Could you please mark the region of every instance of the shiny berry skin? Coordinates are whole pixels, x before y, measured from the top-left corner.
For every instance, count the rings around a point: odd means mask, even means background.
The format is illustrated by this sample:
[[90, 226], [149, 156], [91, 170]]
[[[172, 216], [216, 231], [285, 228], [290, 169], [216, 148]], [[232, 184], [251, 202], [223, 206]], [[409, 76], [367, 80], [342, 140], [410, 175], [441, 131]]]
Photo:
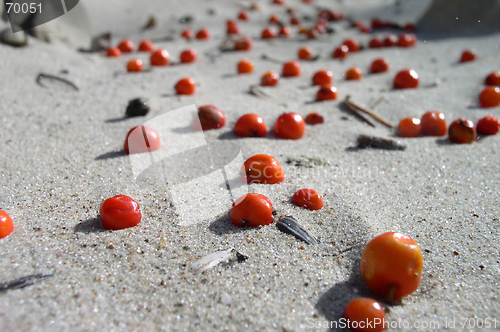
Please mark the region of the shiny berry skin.
[[254, 193], [250, 193], [241, 197], [233, 203], [230, 213], [231, 220], [234, 225], [239, 227], [243, 226], [256, 227], [272, 224], [274, 220], [272, 203], [269, 198], [261, 194]]
[[360, 46], [358, 42], [356, 40], [352, 39], [346, 39], [345, 41], [344, 39], [343, 45], [347, 46], [350, 53], [351, 52], [357, 52], [360, 50]]
[[261, 81], [261, 86], [274, 86], [278, 83], [279, 79], [279, 74], [273, 71], [268, 71], [262, 76]]
[[[218, 129], [224, 126], [226, 122], [226, 116], [221, 110], [216, 107], [212, 105], [205, 105], [199, 107], [198, 112], [199, 123], [201, 124], [201, 129], [204, 130]], [[196, 120], [195, 122], [196, 126], [198, 123]], [[198, 129], [200, 128], [195, 128]]]
[[267, 127], [262, 117], [257, 114], [252, 113], [248, 113], [240, 117], [236, 122], [234, 130], [235, 134], [241, 137], [265, 137], [267, 133]]
[[343, 317], [350, 322], [349, 329], [354, 332], [364, 332], [366, 331], [379, 332], [384, 331], [385, 313], [380, 303], [370, 298], [357, 298], [350, 301], [344, 310]]
[[363, 77], [361, 69], [356, 67], [351, 67], [353, 68], [349, 68], [345, 75], [345, 79], [348, 80], [359, 80]]
[[421, 123], [420, 119], [411, 117], [408, 117], [401, 120], [398, 126], [398, 135], [402, 137], [418, 137], [421, 135], [422, 129]]
[[118, 46], [118, 49], [123, 53], [129, 53], [133, 51], [134, 49], [134, 44], [131, 40], [127, 39], [123, 39]]
[[463, 118], [459, 118], [450, 124], [448, 131], [448, 137], [449, 141], [453, 143], [464, 144], [470, 144], [474, 142], [477, 138], [477, 134], [476, 129], [473, 122], [469, 120]]
[[241, 51], [246, 51], [251, 50], [253, 45], [253, 41], [251, 37], [247, 36], [241, 36], [235, 41], [234, 46], [234, 50]]
[[480, 94], [479, 99], [479, 100], [481, 107], [486, 108], [499, 106], [500, 102], [500, 88], [498, 87], [489, 86], [485, 88], [484, 88]]
[[150, 61], [151, 65], [156, 66], [166, 66], [170, 64], [170, 57], [168, 52], [164, 49], [159, 49], [152, 53], [150, 57]]
[[477, 126], [477, 133], [484, 135], [494, 135], [498, 133], [500, 125], [500, 123], [498, 119], [492, 115], [488, 115], [488, 116], [481, 118], [478, 122], [476, 128]]
[[375, 237], [367, 244], [362, 254], [360, 267], [362, 276], [371, 290], [378, 295], [384, 297], [390, 301], [404, 297], [414, 292], [418, 288], [422, 276], [423, 260], [419, 246], [414, 240], [407, 236], [400, 233], [392, 232], [388, 232]]
[[309, 189], [300, 189], [293, 195], [292, 200], [292, 204], [311, 210], [320, 210], [323, 206], [323, 201], [321, 196], [315, 190]]
[[470, 50], [464, 50], [461, 55], [460, 62], [470, 62], [475, 60], [477, 56], [477, 52], [473, 49], [468, 49]]
[[141, 72], [143, 69], [143, 64], [142, 60], [138, 59], [132, 59], [127, 63], [127, 67], [126, 67], [128, 72]]
[[305, 119], [305, 122], [312, 125], [324, 123], [324, 118], [319, 113], [315, 112], [308, 114]]
[[118, 230], [136, 226], [141, 221], [142, 217], [139, 204], [134, 200], [128, 196], [124, 195], [117, 195], [107, 199], [101, 204], [100, 210], [100, 214], [102, 222], [102, 226], [106, 229], [111, 230]]
[[343, 59], [347, 58], [349, 54], [349, 50], [347, 46], [345, 45], [341, 45], [335, 49], [332, 55], [333, 58], [339, 59]]
[[240, 29], [238, 25], [235, 21], [231, 20], [228, 20], [226, 24], [226, 31], [227, 35], [239, 34]]
[[197, 53], [195, 49], [188, 49], [181, 52], [180, 57], [180, 61], [183, 63], [190, 63], [196, 61], [197, 57]]
[[382, 58], [378, 58], [373, 61], [370, 67], [370, 73], [380, 73], [385, 72], [389, 70], [389, 65], [386, 60]]
[[419, 78], [417, 73], [412, 69], [404, 69], [397, 73], [397, 74], [394, 79], [393, 84], [395, 89], [400, 89], [415, 88], [418, 86], [419, 82]]
[[176, 92], [179, 95], [191, 95], [195, 93], [196, 88], [195, 81], [191, 78], [183, 78], [177, 82], [175, 86]]
[[299, 114], [292, 112], [288, 113], [285, 113], [279, 116], [274, 126], [274, 134], [279, 137], [285, 139], [297, 139], [301, 138], [304, 134], [305, 130], [305, 122], [303, 118]]
[[287, 38], [291, 36], [291, 29], [289, 27], [282, 25], [284, 26], [281, 26], [279, 31], [278, 36], [282, 38]]
[[248, 74], [253, 72], [254, 68], [254, 64], [251, 60], [247, 59], [243, 59], [241, 60], [240, 60], [237, 66], [237, 70], [239, 74]]
[[238, 18], [240, 20], [246, 21], [249, 20], [250, 15], [248, 11], [244, 10], [243, 10], [239, 13]]
[[275, 29], [272, 27], [267, 27], [262, 31], [261, 36], [261, 38], [264, 39], [272, 39], [276, 38], [277, 34]]
[[373, 37], [370, 41], [368, 46], [370, 47], [368, 48], [383, 48], [384, 46], [384, 41], [382, 40], [378, 37]]
[[139, 45], [138, 50], [138, 51], [143, 52], [152, 52], [154, 49], [154, 44], [149, 40], [142, 40]]
[[121, 52], [120, 49], [113, 47], [107, 50], [106, 56], [109, 57], [119, 57], [121, 56]]
[[302, 60], [309, 60], [313, 58], [314, 54], [313, 55], [313, 51], [310, 47], [306, 46], [303, 46], [299, 48], [298, 53], [298, 58]]
[[244, 167], [246, 175], [246, 179], [248, 184], [258, 183], [263, 184], [275, 184], [283, 182], [285, 179], [285, 175], [281, 166], [277, 160], [271, 156], [266, 154], [259, 154], [251, 157], [246, 160], [244, 164]]
[[208, 29], [204, 28], [203, 28], [199, 30], [196, 35], [196, 38], [200, 40], [206, 40], [210, 38], [210, 33]]
[[333, 86], [322, 86], [317, 92], [316, 97], [316, 101], [336, 100], [337, 98], [337, 88]]
[[280, 23], [280, 18], [278, 14], [272, 14], [269, 19], [269, 23], [272, 24], [276, 24]]
[[500, 71], [496, 71], [491, 73], [485, 78], [484, 84], [488, 86], [500, 86]]
[[398, 42], [398, 38], [396, 35], [390, 34], [383, 39], [383, 46], [388, 47], [396, 46]]
[[190, 29], [186, 29], [182, 31], [181, 36], [182, 37], [189, 40], [193, 38], [194, 36], [194, 34], [192, 30]]
[[124, 150], [126, 154], [142, 153], [146, 152], [155, 151], [159, 149], [161, 145], [161, 140], [159, 134], [153, 129], [149, 127], [145, 126], [136, 126], [129, 130], [127, 134], [124, 145]]
[[447, 126], [444, 114], [440, 112], [436, 111], [429, 111], [424, 114], [420, 119], [422, 131], [422, 135], [427, 136], [444, 136], [447, 131]]
[[1, 210], [0, 211], [0, 239], [4, 238], [11, 234], [14, 229], [14, 224], [12, 219], [5, 211]]
[[301, 68], [300, 64], [296, 61], [291, 61], [289, 62], [288, 62], [283, 65], [282, 74], [283, 77], [291, 77], [300, 76], [301, 72]]
[[398, 45], [400, 47], [409, 47], [414, 46], [416, 42], [416, 38], [415, 34], [411, 33], [406, 33], [399, 35], [397, 46]]
[[333, 79], [333, 75], [331, 71], [327, 70], [319, 70], [313, 75], [312, 84], [315, 85], [326, 86], [330, 86], [332, 83]]

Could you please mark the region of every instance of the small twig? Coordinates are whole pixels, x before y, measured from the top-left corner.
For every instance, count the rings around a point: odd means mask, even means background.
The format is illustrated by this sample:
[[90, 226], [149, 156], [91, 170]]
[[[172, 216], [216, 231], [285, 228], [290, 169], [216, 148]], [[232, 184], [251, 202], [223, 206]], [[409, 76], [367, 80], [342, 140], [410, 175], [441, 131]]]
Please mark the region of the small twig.
[[31, 275], [20, 278], [9, 282], [1, 283], [0, 284], [0, 293], [3, 292], [14, 289], [18, 289], [26, 287], [31, 285], [35, 283], [36, 281], [45, 279], [53, 276], [52, 274], [48, 275], [40, 274], [34, 274], [36, 275]]
[[360, 111], [369, 115], [376, 120], [381, 123], [385, 125], [390, 128], [393, 128], [393, 126], [385, 120], [371, 111], [356, 104], [350, 100], [350, 96], [348, 95], [345, 100], [345, 103], [350, 105]]
[[66, 84], [70, 86], [76, 90], [79, 91], [79, 88], [72, 82], [68, 80], [54, 75], [42, 73], [41, 73], [37, 76], [36, 83], [43, 87], [47, 87], [42, 83], [42, 79], [45, 78], [50, 79], [57, 80]]
[[279, 105], [287, 107], [287, 105], [283, 103], [280, 103], [273, 98], [273, 97], [266, 93], [256, 85], [251, 85], [250, 88], [250, 93], [253, 95], [262, 99], [270, 101]]
[[271, 62], [279, 64], [283, 64], [283, 61], [281, 61], [277, 59], [267, 56], [269, 55], [263, 54], [261, 56], [262, 59], [267, 60]]
[[375, 127], [374, 124], [364, 117], [358, 112], [357, 108], [352, 105], [349, 101], [349, 96], [347, 96], [344, 102], [344, 103], [350, 111], [360, 119], [362, 120], [372, 127]]

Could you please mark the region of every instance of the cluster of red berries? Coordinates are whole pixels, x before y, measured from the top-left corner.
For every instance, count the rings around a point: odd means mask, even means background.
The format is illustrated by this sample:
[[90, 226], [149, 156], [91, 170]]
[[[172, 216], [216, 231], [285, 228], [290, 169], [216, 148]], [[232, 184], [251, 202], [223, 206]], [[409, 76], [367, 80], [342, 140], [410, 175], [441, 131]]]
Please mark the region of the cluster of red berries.
[[496, 71], [487, 75], [484, 81], [484, 83], [486, 86], [481, 92], [479, 96], [479, 102], [481, 106], [485, 108], [496, 107], [500, 105], [500, 71]]
[[195, 37], [199, 40], [209, 40], [211, 35], [210, 32], [207, 28], [200, 28], [197, 32], [195, 36], [194, 32], [191, 29], [187, 28], [188, 29], [184, 29], [181, 33], [181, 37], [186, 39], [189, 40], [194, 38]]

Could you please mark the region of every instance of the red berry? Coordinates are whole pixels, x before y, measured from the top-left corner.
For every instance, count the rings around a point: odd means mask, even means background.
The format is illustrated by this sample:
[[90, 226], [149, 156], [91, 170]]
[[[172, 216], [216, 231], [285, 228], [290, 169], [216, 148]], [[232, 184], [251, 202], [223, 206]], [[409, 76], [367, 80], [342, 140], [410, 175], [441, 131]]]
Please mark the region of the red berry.
[[253, 113], [249, 113], [242, 116], [238, 119], [236, 123], [234, 128], [235, 134], [241, 137], [265, 137], [267, 133], [267, 128], [265, 123], [261, 116]]
[[186, 49], [188, 50], [184, 50], [180, 55], [180, 61], [183, 63], [190, 63], [195, 61], [197, 57], [197, 54], [195, 49]]
[[261, 38], [264, 39], [271, 39], [276, 38], [276, 30], [272, 27], [267, 27], [262, 31], [261, 36]]
[[249, 19], [249, 15], [250, 16], [248, 11], [244, 10], [243, 10], [239, 13], [238, 18], [238, 19], [246, 21]]
[[500, 102], [500, 88], [498, 87], [489, 86], [485, 88], [484, 88], [480, 94], [479, 99], [479, 100], [481, 107], [486, 108], [499, 106]]
[[300, 76], [301, 72], [301, 68], [300, 64], [296, 61], [291, 61], [289, 62], [288, 62], [283, 65], [282, 74], [283, 77], [289, 77]]
[[274, 86], [278, 83], [279, 79], [279, 74], [273, 71], [268, 71], [262, 76], [261, 81], [261, 85], [264, 86]]
[[318, 91], [316, 95], [316, 101], [336, 100], [337, 98], [337, 88], [333, 86], [322, 86]]
[[277, 160], [271, 156], [266, 154], [259, 154], [251, 157], [246, 160], [244, 164], [244, 167], [246, 175], [246, 179], [248, 184], [258, 183], [263, 184], [274, 184], [283, 182], [285, 178], [285, 175], [281, 166]]
[[123, 39], [118, 46], [118, 49], [123, 53], [129, 53], [133, 51], [134, 49], [134, 44], [131, 40], [127, 39]]
[[299, 114], [292, 112], [288, 113], [285, 113], [279, 116], [274, 126], [274, 131], [275, 135], [281, 138], [286, 139], [298, 139], [302, 137], [305, 131], [305, 122], [303, 118]]
[[309, 60], [313, 58], [314, 54], [313, 55], [313, 51], [310, 47], [306, 46], [303, 46], [299, 48], [298, 53], [298, 58], [302, 60]]
[[253, 45], [253, 41], [251, 37], [245, 36], [241, 36], [235, 41], [234, 48], [235, 50], [242, 51], [246, 51], [251, 50], [251, 49]]
[[[201, 129], [204, 130], [218, 129], [224, 126], [226, 122], [226, 116], [221, 110], [216, 107], [212, 105], [205, 105], [199, 107], [198, 112], [199, 123], [201, 125]], [[198, 121], [195, 121], [196, 126], [198, 125]], [[199, 129], [198, 127], [194, 129]]]
[[385, 22], [377, 18], [373, 18], [371, 22], [371, 27], [374, 29], [384, 28], [385, 26]]
[[0, 239], [4, 238], [10, 234], [11, 234], [14, 229], [14, 224], [12, 219], [5, 211], [1, 210], [0, 211]]
[[418, 137], [421, 135], [422, 129], [421, 124], [419, 119], [411, 117], [408, 117], [401, 120], [398, 126], [399, 136], [404, 137]]
[[168, 52], [164, 49], [159, 49], [152, 53], [150, 57], [150, 61], [151, 65], [156, 66], [166, 66], [170, 64], [170, 57]]
[[313, 85], [328, 86], [332, 85], [333, 76], [332, 72], [328, 70], [319, 70], [314, 74], [313, 79]]
[[203, 28], [199, 30], [196, 35], [196, 38], [200, 40], [206, 40], [210, 38], [210, 33], [208, 29], [204, 28]]
[[477, 126], [477, 131], [479, 134], [486, 135], [494, 135], [498, 133], [500, 125], [500, 123], [498, 119], [492, 115], [488, 115], [488, 116], [482, 118], [478, 121]]
[[235, 21], [231, 20], [228, 20], [226, 24], [226, 31], [227, 35], [237, 34], [239, 33], [240, 29], [238, 25]]
[[297, 17], [293, 16], [290, 19], [290, 25], [298, 25], [300, 22]]
[[364, 331], [380, 332], [384, 330], [385, 317], [385, 313], [380, 303], [370, 298], [356, 298], [349, 302], [344, 311], [343, 318], [349, 321], [349, 329], [354, 332], [366, 332]]
[[176, 92], [179, 95], [190, 95], [194, 94], [196, 89], [195, 82], [192, 78], [183, 78], [177, 82], [175, 86]]
[[389, 70], [389, 65], [386, 60], [382, 58], [378, 58], [373, 61], [370, 67], [370, 73], [380, 73], [385, 72]]
[[292, 200], [292, 203], [298, 206], [311, 210], [320, 210], [323, 206], [323, 201], [321, 197], [315, 190], [309, 189], [301, 189], [294, 193]]
[[106, 56], [109, 57], [119, 57], [121, 56], [121, 52], [120, 49], [114, 47], [107, 49], [107, 53]]
[[448, 131], [448, 138], [450, 142], [462, 144], [469, 144], [474, 142], [477, 138], [477, 134], [476, 129], [472, 121], [463, 118], [459, 118], [450, 124]]
[[131, 59], [127, 64], [127, 71], [130, 72], [139, 72], [143, 70], [143, 64], [142, 60], [138, 59]]
[[154, 44], [149, 40], [142, 40], [139, 45], [138, 50], [138, 51], [143, 52], [152, 52], [154, 49]]
[[110, 230], [119, 230], [135, 226], [140, 222], [142, 217], [139, 204], [127, 195], [117, 195], [116, 196], [106, 199], [102, 204], [100, 208], [100, 212], [103, 228]]
[[254, 65], [252, 61], [248, 59], [243, 59], [238, 63], [237, 68], [237, 70], [239, 74], [243, 74], [252, 73], [254, 69]]
[[352, 67], [348, 69], [345, 75], [345, 79], [348, 80], [360, 80], [362, 77], [362, 72], [360, 68], [354, 67]]
[[392, 232], [388, 232], [380, 235], [374, 238], [366, 245], [361, 258], [361, 274], [367, 283], [369, 288], [375, 293], [380, 296], [385, 297], [389, 300], [396, 299], [406, 296], [414, 292], [420, 284], [422, 274], [423, 262], [421, 251], [417, 243], [411, 238], [400, 233]]
[[422, 135], [427, 136], [444, 136], [447, 131], [447, 127], [445, 117], [443, 113], [436, 111], [429, 111], [424, 114], [421, 118]]
[[344, 39], [343, 45], [347, 46], [349, 52], [357, 52], [360, 50], [360, 46], [358, 42], [356, 40], [352, 39], [346, 39], [345, 41]]
[[194, 36], [194, 34], [192, 30], [190, 29], [186, 29], [182, 31], [181, 35], [183, 38], [188, 39], [188, 40], [193, 38]]
[[315, 112], [308, 114], [305, 119], [305, 122], [312, 125], [324, 123], [324, 118], [319, 113]]
[[500, 86], [500, 71], [496, 71], [491, 73], [485, 78], [484, 84], [490, 86]]
[[344, 59], [349, 55], [349, 50], [347, 46], [345, 45], [341, 45], [335, 49], [332, 55], [333, 58]]
[[280, 23], [280, 18], [278, 14], [272, 14], [269, 19], [269, 23], [272, 24], [276, 24]]
[[476, 59], [477, 55], [476, 51], [474, 49], [470, 49], [462, 52], [460, 60], [460, 62], [468, 62], [473, 61]]
[[404, 69], [397, 73], [397, 75], [395, 76], [393, 84], [395, 89], [396, 89], [416, 88], [418, 86], [419, 82], [419, 78], [417, 73], [412, 69]]
[[378, 37], [374, 37], [370, 40], [369, 44], [369, 48], [381, 48], [385, 45], [383, 40], [382, 40]]
[[398, 41], [398, 37], [396, 35], [390, 34], [386, 36], [383, 41], [383, 46], [387, 47], [391, 47], [397, 45]]
[[273, 0], [272, 3], [278, 5], [283, 6], [285, 5], [285, 1], [283, 0]]
[[239, 227], [244, 226], [255, 227], [267, 225], [271, 224], [274, 220], [272, 203], [269, 198], [263, 195], [255, 193], [250, 193], [241, 197], [233, 203], [230, 213], [231, 220], [234, 225]]
[[279, 37], [283, 38], [287, 38], [291, 36], [291, 29], [288, 27], [283, 25], [280, 27], [279, 36]]
[[142, 153], [147, 152], [155, 151], [159, 149], [161, 145], [160, 135], [153, 129], [149, 127], [145, 126], [136, 126], [129, 130], [126, 137], [124, 145], [124, 150], [126, 154]]
[[416, 36], [412, 33], [404, 33], [399, 36], [398, 42], [398, 46], [401, 47], [410, 47], [415, 45], [416, 41]]

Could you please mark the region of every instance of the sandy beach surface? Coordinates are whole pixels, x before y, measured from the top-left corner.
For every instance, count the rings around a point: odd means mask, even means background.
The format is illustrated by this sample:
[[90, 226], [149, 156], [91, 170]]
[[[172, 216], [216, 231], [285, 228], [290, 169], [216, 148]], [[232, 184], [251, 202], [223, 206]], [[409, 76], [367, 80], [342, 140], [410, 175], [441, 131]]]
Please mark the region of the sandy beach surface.
[[[255, 39], [250, 52], [219, 52], [219, 46], [226, 37], [225, 23], [251, 2], [222, 0], [146, 1], [82, 1], [68, 14], [39, 28], [51, 39], [50, 43], [28, 36], [28, 47], [15, 48], [0, 43], [2, 87], [0, 91], [0, 209], [9, 213], [15, 224], [14, 232], [0, 241], [0, 284], [35, 274], [51, 275], [29, 286], [0, 292], [0, 331], [328, 331], [338, 322], [348, 301], [362, 295], [380, 300], [388, 310], [386, 317], [394, 331], [500, 330], [500, 176], [500, 135], [485, 137], [472, 144], [452, 144], [444, 137], [397, 138], [394, 131], [378, 123], [373, 128], [360, 121], [342, 105], [347, 95], [395, 125], [406, 116], [419, 117], [429, 110], [443, 111], [448, 123], [462, 116], [475, 122], [489, 113], [500, 117], [500, 108], [480, 108], [478, 100], [486, 75], [500, 68], [500, 31], [490, 33], [486, 22], [462, 15], [466, 33], [432, 30], [423, 18], [432, 1], [403, 0], [316, 1], [314, 5], [288, 0], [300, 16], [316, 17], [316, 6], [328, 7], [369, 24], [372, 17], [417, 25], [417, 44], [410, 48], [365, 49], [341, 61], [331, 58], [331, 51], [349, 37], [367, 45], [371, 37], [401, 30], [382, 30], [362, 34], [345, 19], [331, 24], [336, 32], [308, 41], [293, 26], [290, 39], [261, 40], [260, 33], [273, 12], [288, 20], [287, 8], [260, 1], [261, 11], [252, 11], [248, 22], [238, 21], [243, 34]], [[210, 159], [220, 168], [230, 161], [235, 144], [244, 159], [262, 153], [273, 155], [282, 165], [287, 179], [276, 185], [251, 184], [247, 190], [269, 196], [278, 215], [292, 215], [322, 243], [309, 246], [278, 230], [274, 224], [257, 228], [241, 228], [231, 225], [226, 187], [216, 172], [191, 185], [178, 179], [203, 171], [207, 157], [189, 152], [173, 161], [170, 166], [135, 179], [132, 159], [122, 151], [128, 129], [182, 108], [212, 104], [226, 112], [227, 125], [200, 135], [184, 135], [188, 117], [173, 118], [161, 133], [164, 154], [184, 144], [184, 150], [211, 142]], [[359, 262], [365, 244], [375, 236], [388, 231], [402, 232], [418, 242], [425, 260], [420, 288], [396, 305], [386, 303], [369, 290], [359, 272]], [[169, 51], [173, 65], [133, 74], [125, 71], [127, 59], [142, 58], [149, 69], [149, 54], [135, 52], [112, 60], [101, 53], [77, 52], [79, 48], [89, 48], [92, 37], [111, 31], [113, 46], [125, 37], [133, 40], [174, 38], [154, 43]], [[307, 126], [305, 136], [298, 140], [282, 140], [270, 133], [264, 138], [239, 138], [232, 133], [236, 120], [245, 113], [259, 113], [271, 129], [277, 117], [284, 112], [319, 113], [326, 119], [323, 125]], [[128, 195], [140, 203], [143, 219], [138, 226], [117, 231], [104, 230], [99, 217], [99, 207], [106, 198], [120, 194]], [[298, 47], [308, 44], [320, 57], [315, 61], [301, 61], [302, 76], [282, 79], [276, 87], [261, 87], [272, 99], [259, 98], [249, 93], [250, 86], [259, 84], [261, 75], [268, 70], [281, 71], [281, 65], [262, 58], [262, 53], [281, 61], [296, 60]], [[202, 274], [193, 274], [189, 267], [204, 255], [232, 247], [249, 257], [246, 261], [218, 265]], [[311, 86], [311, 76], [319, 69], [331, 69], [338, 92], [337, 101], [314, 102], [317, 88]], [[291, 205], [291, 195], [300, 188], [313, 188], [322, 195], [326, 207], [315, 212]], [[397, 139], [408, 147], [403, 151], [354, 148], [359, 134]], [[391, 85], [396, 72], [411, 67], [421, 76], [419, 88], [395, 91]], [[152, 109], [145, 117], [123, 118], [128, 101], [139, 96], [148, 99]], [[173, 87], [180, 78], [190, 76], [199, 84], [193, 96], [177, 96]], [[213, 33], [209, 41], [180, 39], [180, 32], [188, 26], [195, 31], [205, 26]], [[369, 74], [370, 63], [377, 57], [385, 57], [391, 66], [387, 73]], [[243, 58], [253, 59], [256, 69], [251, 75], [236, 75], [236, 63]], [[178, 64], [179, 53], [186, 48], [196, 48], [199, 57], [195, 64]], [[43, 87], [35, 81], [40, 73], [56, 75], [75, 83], [79, 90], [58, 81], [43, 79]], [[352, 65], [361, 68], [365, 76], [359, 81], [346, 81], [343, 75]], [[462, 64], [458, 61], [463, 50], [472, 48], [478, 52], [476, 61]], [[152, 14], [158, 23], [152, 29], [140, 31]], [[442, 13], [447, 20], [460, 1]], [[498, 12], [499, 2], [484, 1]], [[186, 15], [192, 18], [188, 23], [179, 23]]]

